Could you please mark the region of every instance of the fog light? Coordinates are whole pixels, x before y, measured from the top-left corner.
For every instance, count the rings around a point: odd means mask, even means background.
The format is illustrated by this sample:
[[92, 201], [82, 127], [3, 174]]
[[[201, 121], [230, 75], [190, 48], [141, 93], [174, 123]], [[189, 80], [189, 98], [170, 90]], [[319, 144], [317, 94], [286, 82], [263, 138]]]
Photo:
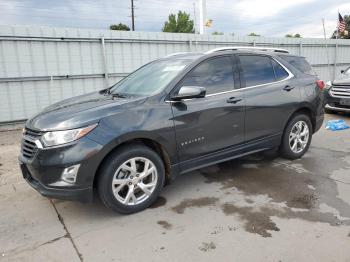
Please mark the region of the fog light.
[[72, 166], [71, 166], [64, 169], [61, 177], [63, 181], [70, 183], [75, 183], [79, 167], [80, 167], [80, 164]]

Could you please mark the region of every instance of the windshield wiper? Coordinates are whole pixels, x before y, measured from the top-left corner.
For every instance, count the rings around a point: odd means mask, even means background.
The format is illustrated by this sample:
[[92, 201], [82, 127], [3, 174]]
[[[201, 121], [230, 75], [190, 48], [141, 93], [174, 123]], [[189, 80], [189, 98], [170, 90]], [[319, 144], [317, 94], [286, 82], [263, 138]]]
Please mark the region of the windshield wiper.
[[123, 94], [119, 93], [109, 93], [112, 97], [125, 98], [127, 98], [127, 96]]

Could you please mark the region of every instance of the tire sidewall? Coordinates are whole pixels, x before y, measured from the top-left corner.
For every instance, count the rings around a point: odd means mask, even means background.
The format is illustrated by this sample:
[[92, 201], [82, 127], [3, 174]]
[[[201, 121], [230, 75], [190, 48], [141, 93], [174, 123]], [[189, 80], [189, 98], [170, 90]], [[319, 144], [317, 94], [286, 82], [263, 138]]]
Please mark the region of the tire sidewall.
[[[164, 186], [165, 174], [164, 164], [158, 154], [153, 151], [145, 146], [140, 146], [133, 146], [125, 147], [121, 148], [108, 157], [103, 165], [101, 172], [99, 176], [98, 185], [98, 190], [100, 198], [105, 205], [109, 208], [120, 213], [126, 214], [133, 213], [140, 211], [148, 207], [155, 201], [163, 187]], [[157, 185], [149, 198], [137, 205], [133, 206], [124, 205], [117, 200], [114, 195], [112, 189], [112, 181], [117, 170], [123, 163], [129, 159], [135, 157], [141, 157], [146, 158], [152, 161], [155, 166], [157, 170]]]
[[[303, 114], [300, 114], [291, 119], [288, 124], [284, 132], [283, 136], [282, 147], [281, 149], [284, 156], [290, 159], [296, 159], [301, 157], [306, 153], [310, 146], [312, 138], [313, 130], [313, 128], [309, 117]], [[289, 143], [289, 136], [292, 129], [295, 124], [300, 121], [304, 121], [307, 125], [309, 129], [309, 139], [307, 144], [303, 151], [296, 153], [291, 150]]]

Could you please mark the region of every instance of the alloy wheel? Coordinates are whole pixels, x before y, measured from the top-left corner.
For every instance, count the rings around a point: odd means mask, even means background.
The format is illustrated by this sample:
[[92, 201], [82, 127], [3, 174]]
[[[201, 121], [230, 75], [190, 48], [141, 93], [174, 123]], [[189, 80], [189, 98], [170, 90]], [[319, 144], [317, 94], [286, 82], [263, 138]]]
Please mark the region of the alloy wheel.
[[112, 184], [112, 190], [115, 197], [119, 202], [125, 205], [137, 205], [143, 202], [149, 198], [155, 189], [157, 185], [158, 175], [157, 169], [153, 162], [147, 158], [141, 157], [134, 157], [126, 161], [118, 168], [113, 177]]
[[290, 133], [289, 138], [289, 145], [292, 152], [297, 154], [302, 152], [305, 148], [307, 145], [309, 141], [309, 129], [307, 123], [304, 121], [297, 121], [293, 126]]

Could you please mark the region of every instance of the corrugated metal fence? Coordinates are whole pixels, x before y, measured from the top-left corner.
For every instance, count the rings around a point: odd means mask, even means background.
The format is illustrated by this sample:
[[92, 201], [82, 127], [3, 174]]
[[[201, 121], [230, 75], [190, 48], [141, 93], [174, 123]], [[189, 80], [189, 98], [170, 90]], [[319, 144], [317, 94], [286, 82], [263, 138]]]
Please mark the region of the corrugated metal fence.
[[325, 80], [331, 80], [343, 68], [350, 66], [350, 40], [302, 39], [251, 37], [221, 36], [143, 32], [122, 32], [106, 30], [69, 29], [63, 28], [12, 26], [0, 26], [0, 123], [26, 119], [48, 105], [65, 98], [101, 89], [116, 82], [143, 64], [171, 53], [189, 51], [205, 51], [216, 47], [238, 45], [279, 47], [287, 49], [292, 53], [305, 56], [311, 63], [320, 77]]

